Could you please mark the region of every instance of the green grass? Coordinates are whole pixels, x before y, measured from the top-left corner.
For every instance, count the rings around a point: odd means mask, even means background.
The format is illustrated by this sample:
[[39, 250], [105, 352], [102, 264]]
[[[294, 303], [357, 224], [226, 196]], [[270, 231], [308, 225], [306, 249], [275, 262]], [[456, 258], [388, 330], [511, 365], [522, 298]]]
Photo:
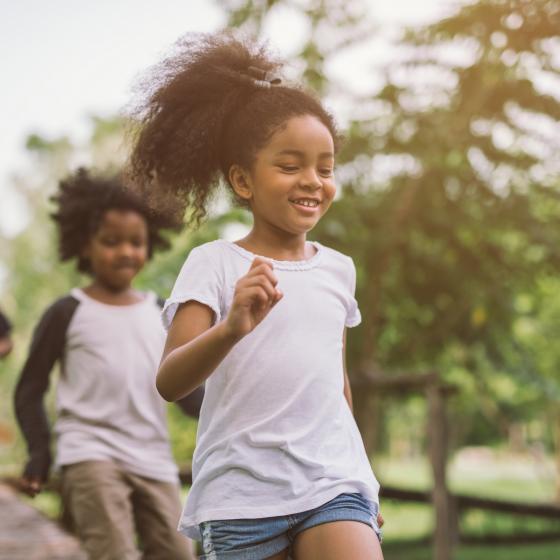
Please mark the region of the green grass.
[[404, 503], [391, 500], [383, 500], [381, 504], [381, 509], [385, 522], [383, 529], [384, 542], [407, 541], [416, 541], [426, 537], [431, 534], [433, 526], [433, 520], [431, 508], [428, 504], [420, 504]]
[[[449, 479], [450, 489], [454, 492], [499, 499], [521, 501], [533, 503], [552, 501], [554, 494], [554, 481], [552, 477], [542, 476], [543, 470], [540, 465], [527, 460], [500, 459], [499, 455], [495, 460], [483, 462], [480, 466], [464, 461], [452, 461], [449, 468]], [[516, 516], [473, 509], [464, 512], [460, 521], [462, 533], [472, 537], [480, 537], [490, 534], [509, 535], [519, 533], [538, 533], [554, 531], [560, 532], [560, 521], [542, 519], [525, 516]], [[384, 532], [386, 544], [408, 542], [429, 537], [433, 530], [433, 515], [430, 505], [398, 502], [387, 499], [381, 501], [381, 508], [385, 521]], [[374, 469], [382, 484], [414, 489], [430, 489], [432, 482], [429, 463], [424, 459], [397, 460], [386, 458], [381, 458], [374, 462]]]
[[60, 515], [61, 503], [59, 495], [53, 492], [45, 491], [32, 498], [28, 497], [23, 494], [20, 495], [22, 500], [40, 511], [48, 517], [52, 519], [58, 519]]
[[[532, 503], [552, 501], [554, 494], [554, 477], [549, 466], [527, 460], [515, 460], [505, 457], [491, 462], [479, 464], [462, 461], [451, 461], [448, 470], [448, 480], [451, 491], [466, 494], [498, 499], [524, 501]], [[428, 461], [422, 458], [406, 459], [383, 458], [376, 459], [373, 465], [377, 476], [383, 484], [415, 489], [429, 489], [432, 484], [432, 477]]]
[[[459, 548], [454, 555], [453, 560], [555, 560], [560, 557], [560, 541], [555, 543], [527, 545], [503, 546], [464, 546]], [[411, 544], [407, 545], [386, 543], [383, 548], [385, 560], [432, 560], [432, 552], [430, 547], [426, 545]]]

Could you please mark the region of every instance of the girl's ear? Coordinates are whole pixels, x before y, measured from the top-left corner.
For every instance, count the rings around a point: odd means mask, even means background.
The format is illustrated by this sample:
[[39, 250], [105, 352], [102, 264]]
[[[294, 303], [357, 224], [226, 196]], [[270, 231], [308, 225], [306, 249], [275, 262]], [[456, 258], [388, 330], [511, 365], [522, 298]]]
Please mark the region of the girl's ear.
[[252, 197], [252, 192], [251, 185], [248, 173], [240, 165], [235, 164], [230, 167], [228, 179], [233, 189], [238, 196], [244, 200], [249, 201]]

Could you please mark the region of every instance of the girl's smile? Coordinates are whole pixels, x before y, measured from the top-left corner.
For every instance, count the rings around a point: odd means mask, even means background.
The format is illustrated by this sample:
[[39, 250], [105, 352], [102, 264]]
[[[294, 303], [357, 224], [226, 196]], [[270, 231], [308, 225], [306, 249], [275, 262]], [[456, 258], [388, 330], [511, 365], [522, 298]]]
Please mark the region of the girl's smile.
[[309, 215], [313, 215], [315, 213], [319, 211], [319, 207], [322, 201], [320, 199], [310, 198], [300, 198], [293, 200], [289, 201], [296, 206], [299, 210]]
[[280, 130], [273, 134], [269, 142], [257, 153], [250, 172], [238, 172], [233, 174], [233, 183], [238, 194], [249, 202], [254, 218], [254, 231], [284, 236], [287, 234], [304, 242], [307, 232], [311, 230], [330, 207], [336, 191], [333, 172], [334, 164], [334, 144], [331, 132], [313, 115], [303, 115], [290, 118]]

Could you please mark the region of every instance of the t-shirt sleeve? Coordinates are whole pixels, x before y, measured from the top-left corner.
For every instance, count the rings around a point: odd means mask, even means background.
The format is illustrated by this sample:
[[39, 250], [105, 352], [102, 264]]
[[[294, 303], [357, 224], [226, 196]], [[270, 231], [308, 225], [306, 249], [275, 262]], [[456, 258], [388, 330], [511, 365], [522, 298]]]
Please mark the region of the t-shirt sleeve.
[[49, 422], [43, 398], [48, 390], [51, 372], [56, 361], [63, 357], [67, 328], [79, 304], [78, 300], [71, 296], [65, 296], [57, 301], [48, 308], [35, 328], [28, 356], [17, 383], [14, 398], [16, 418], [27, 443], [29, 458], [23, 475], [27, 477], [37, 477], [44, 482], [47, 478], [51, 463]]
[[196, 301], [209, 307], [214, 312], [214, 324], [221, 320], [220, 304], [221, 298], [220, 293], [222, 284], [217, 266], [204, 247], [197, 247], [191, 251], [181, 269], [170, 296], [165, 302], [162, 312], [163, 325], [168, 330], [180, 304], [190, 301]]
[[350, 277], [350, 285], [349, 287], [350, 291], [347, 308], [347, 314], [345, 324], [349, 328], [357, 326], [361, 323], [361, 315], [355, 295], [356, 283], [356, 269], [353, 260], [349, 257]]

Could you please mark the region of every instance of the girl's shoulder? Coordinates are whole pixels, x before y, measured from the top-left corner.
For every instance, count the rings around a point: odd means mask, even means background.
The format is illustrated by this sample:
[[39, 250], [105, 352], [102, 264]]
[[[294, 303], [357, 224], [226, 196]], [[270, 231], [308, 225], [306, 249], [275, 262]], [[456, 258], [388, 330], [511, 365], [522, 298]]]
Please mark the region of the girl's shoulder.
[[333, 277], [338, 279], [342, 284], [348, 287], [351, 291], [355, 291], [356, 275], [356, 268], [353, 259], [349, 256], [337, 250], [321, 245], [321, 251], [323, 255], [322, 260], [322, 265]]
[[323, 258], [324, 258], [333, 263], [335, 263], [344, 268], [354, 268], [354, 263], [353, 258], [335, 249], [328, 247], [317, 242], [313, 242], [319, 246], [323, 254]]
[[217, 239], [212, 241], [206, 242], [196, 246], [192, 249], [190, 254], [194, 253], [197, 254], [205, 255], [209, 257], [218, 257], [228, 252], [229, 248], [228, 249], [229, 242], [222, 239]]
[[232, 243], [222, 239], [217, 239], [199, 245], [193, 248], [189, 253], [182, 268], [203, 267], [207, 272], [216, 271], [220, 271], [221, 274], [231, 269], [234, 263], [239, 257], [232, 249]]

